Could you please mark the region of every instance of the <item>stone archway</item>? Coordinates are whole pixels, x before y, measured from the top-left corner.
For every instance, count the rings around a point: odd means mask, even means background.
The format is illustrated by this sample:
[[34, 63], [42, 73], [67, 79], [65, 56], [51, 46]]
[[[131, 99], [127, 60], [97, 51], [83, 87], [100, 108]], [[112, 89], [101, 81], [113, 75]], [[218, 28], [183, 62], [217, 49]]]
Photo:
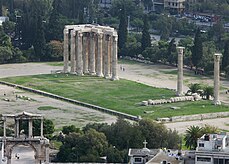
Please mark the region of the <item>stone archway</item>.
[[[3, 159], [3, 158], [7, 160], [7, 164], [11, 164], [12, 154], [13, 150], [15, 146], [20, 145], [28, 146], [32, 148], [35, 154], [34, 156], [35, 160], [35, 164], [38, 164], [43, 163], [48, 164], [49, 162], [49, 140], [44, 137], [43, 134], [43, 118], [41, 115], [37, 114], [33, 114], [25, 112], [21, 112], [23, 113], [15, 114], [16, 115], [10, 114], [2, 114], [3, 128], [3, 137], [0, 137], [0, 141], [2, 146], [1, 150], [1, 154], [4, 154], [4, 156], [0, 158]], [[15, 120], [15, 124], [14, 135], [15, 136], [11, 137], [6, 136], [6, 120], [10, 118]], [[28, 135], [26, 136], [20, 136], [20, 121], [22, 120], [28, 120]], [[41, 128], [40, 136], [34, 136], [32, 131], [33, 127], [33, 120], [37, 120], [37, 119], [41, 120], [40, 130]]]
[[20, 144], [15, 144], [15, 145], [11, 147], [9, 155], [10, 153], [11, 155], [11, 163], [24, 163], [35, 164], [36, 161], [37, 151], [33, 145], [28, 143], [18, 143]]

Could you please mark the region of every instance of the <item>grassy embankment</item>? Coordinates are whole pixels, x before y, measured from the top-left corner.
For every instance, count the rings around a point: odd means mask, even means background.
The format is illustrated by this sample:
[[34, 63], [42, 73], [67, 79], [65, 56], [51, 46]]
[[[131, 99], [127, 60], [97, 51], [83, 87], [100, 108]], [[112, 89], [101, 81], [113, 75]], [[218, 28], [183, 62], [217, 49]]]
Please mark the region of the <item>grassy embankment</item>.
[[[134, 82], [122, 79], [118, 81], [112, 81], [101, 78], [96, 77], [86, 76], [81, 77], [73, 75], [57, 74], [52, 74], [50, 75], [39, 75], [18, 77], [8, 78], [1, 79], [1, 80], [37, 89], [63, 96], [67, 98], [75, 99], [81, 101], [111, 109], [122, 112], [134, 115], [140, 115], [143, 117], [148, 117], [154, 119], [158, 117], [168, 117], [182, 115], [187, 115], [205, 113], [211, 113], [216, 112], [229, 111], [229, 106], [214, 106], [210, 101], [188, 102], [177, 103], [160, 105], [156, 106], [139, 106], [138, 103], [144, 100], [153, 99], [157, 99], [168, 98], [174, 96], [175, 92], [171, 90], [165, 89], [155, 88]], [[180, 109], [173, 110], [169, 108], [173, 106], [180, 107]], [[152, 111], [150, 112], [144, 112], [146, 111]]]

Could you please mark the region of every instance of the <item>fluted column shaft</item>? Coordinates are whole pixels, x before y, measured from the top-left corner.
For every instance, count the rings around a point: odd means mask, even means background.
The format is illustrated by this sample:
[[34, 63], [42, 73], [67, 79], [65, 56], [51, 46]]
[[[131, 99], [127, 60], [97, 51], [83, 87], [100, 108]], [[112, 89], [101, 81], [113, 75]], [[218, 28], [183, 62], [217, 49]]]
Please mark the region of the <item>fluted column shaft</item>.
[[117, 73], [117, 46], [118, 36], [114, 35], [116, 36], [113, 36], [113, 45], [112, 60], [112, 80], [118, 80], [119, 79]]
[[102, 57], [103, 48], [102, 50], [103, 46], [102, 45], [103, 35], [104, 34], [100, 33], [98, 35], [98, 45], [97, 50], [98, 48], [97, 64], [97, 76], [102, 77], [103, 75], [102, 71], [103, 67], [102, 63], [103, 55]]
[[68, 68], [69, 56], [69, 30], [68, 29], [64, 29], [63, 31], [64, 35], [64, 57], [63, 55], [64, 61], [64, 68], [63, 72], [66, 73], [68, 72]]
[[88, 36], [86, 33], [83, 37], [83, 73], [87, 74], [88, 72], [89, 74], [88, 67]]
[[73, 29], [71, 32], [71, 71], [69, 72], [74, 73], [76, 72], [76, 46], [75, 48], [76, 42], [76, 33]]
[[33, 135], [33, 120], [31, 119], [29, 119], [29, 137], [30, 139]]
[[220, 73], [220, 58], [222, 54], [215, 54], [214, 57], [214, 101], [213, 99], [214, 105], [220, 105], [221, 103], [219, 99], [219, 95], [220, 79], [219, 75]]
[[43, 139], [43, 124], [44, 120], [42, 119], [41, 118], [40, 131], [40, 135]]
[[183, 55], [184, 47], [177, 47], [178, 51], [178, 72], [177, 87], [177, 96], [183, 96]]
[[83, 65], [82, 50], [82, 40], [83, 34], [80, 32], [78, 32], [77, 37], [77, 69], [76, 71], [78, 75], [83, 75]]
[[109, 34], [107, 37], [106, 35], [106, 39], [105, 52], [105, 63], [104, 61], [105, 66], [105, 70], [103, 71], [105, 71], [105, 75], [104, 75], [106, 79], [110, 78], [110, 39], [111, 41]]
[[89, 67], [89, 71], [91, 75], [95, 75], [95, 42], [94, 35], [92, 32], [90, 35], [90, 60]]

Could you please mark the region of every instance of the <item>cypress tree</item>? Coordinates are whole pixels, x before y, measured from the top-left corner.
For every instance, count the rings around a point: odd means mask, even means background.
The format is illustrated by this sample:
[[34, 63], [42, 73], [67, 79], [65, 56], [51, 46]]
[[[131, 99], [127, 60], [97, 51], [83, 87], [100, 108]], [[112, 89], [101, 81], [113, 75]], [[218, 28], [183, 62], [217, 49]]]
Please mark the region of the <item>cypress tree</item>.
[[122, 55], [120, 56], [124, 55], [125, 47], [126, 47], [127, 35], [127, 18], [125, 6], [123, 6], [122, 10], [121, 8], [120, 16], [120, 20], [118, 32], [118, 41], [119, 55]]
[[3, 11], [2, 10], [3, 0], [0, 0], [0, 16], [2, 16], [3, 12], [2, 14]]
[[149, 26], [148, 19], [147, 15], [144, 15], [144, 24], [142, 34], [142, 38], [141, 42], [142, 46], [141, 44], [142, 48], [142, 52], [143, 51], [148, 47], [151, 47], [151, 40], [149, 32]]
[[14, 11], [14, 0], [9, 0], [9, 9], [11, 15]]
[[197, 29], [197, 31], [195, 35], [194, 42], [194, 44], [192, 48], [192, 62], [193, 64], [196, 68], [197, 70], [199, 66], [200, 68], [200, 64], [203, 56], [203, 48], [201, 34], [200, 29]]
[[222, 68], [224, 71], [226, 67], [229, 66], [229, 41], [228, 39], [225, 43], [224, 47], [224, 51], [222, 61]]
[[53, 40], [61, 40], [62, 36], [62, 31], [64, 27], [63, 26], [65, 25], [62, 25], [60, 20], [61, 14], [60, 16], [61, 4], [61, 0], [54, 0], [53, 3], [53, 9], [50, 16], [49, 21], [48, 27], [47, 29], [47, 33], [46, 37], [48, 41]]
[[41, 15], [39, 15], [37, 19], [37, 23], [35, 33], [34, 48], [35, 53], [36, 57], [36, 60], [40, 61], [41, 60], [45, 61], [46, 60], [48, 59], [45, 59], [45, 47], [46, 43], [45, 39], [44, 30], [43, 21]]

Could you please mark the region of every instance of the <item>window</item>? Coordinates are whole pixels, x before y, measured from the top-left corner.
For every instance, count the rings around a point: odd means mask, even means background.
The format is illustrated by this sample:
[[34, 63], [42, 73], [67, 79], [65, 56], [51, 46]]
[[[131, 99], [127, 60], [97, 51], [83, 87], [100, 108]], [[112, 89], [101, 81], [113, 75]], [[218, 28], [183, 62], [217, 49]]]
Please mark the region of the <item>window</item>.
[[142, 158], [138, 157], [136, 157], [135, 159], [134, 157], [134, 162], [139, 163], [143, 162], [142, 161]]
[[211, 158], [205, 157], [197, 157], [197, 161], [207, 162], [211, 162]]
[[214, 164], [225, 164], [224, 161], [224, 159], [214, 158]]
[[204, 147], [204, 143], [199, 143], [199, 147]]

